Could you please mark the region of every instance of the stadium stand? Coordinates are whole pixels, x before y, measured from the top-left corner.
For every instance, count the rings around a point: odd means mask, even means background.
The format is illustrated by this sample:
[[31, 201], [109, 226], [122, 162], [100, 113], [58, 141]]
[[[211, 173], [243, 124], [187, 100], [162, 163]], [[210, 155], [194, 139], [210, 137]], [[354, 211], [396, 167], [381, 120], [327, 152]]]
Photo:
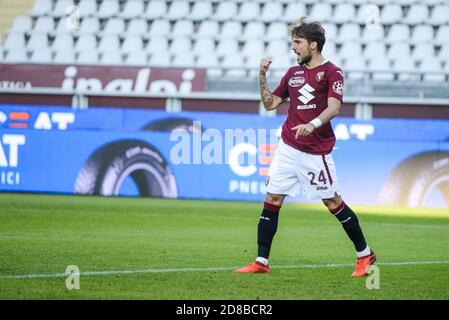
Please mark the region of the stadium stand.
[[[255, 76], [260, 57], [277, 55], [273, 63], [273, 72], [281, 74], [282, 69], [295, 61], [289, 46], [288, 25], [304, 15], [325, 24], [328, 40], [324, 52], [327, 58], [343, 65], [349, 79], [369, 81], [394, 81], [400, 79], [435, 83], [449, 81], [449, 5], [447, 1], [429, 0], [425, 1], [407, 0], [373, 0], [368, 3], [362, 0], [326, 1], [258, 0], [249, 1], [237, 0], [229, 1], [207, 0], [190, 1], [178, 0], [35, 0], [28, 3], [28, 12], [22, 12], [11, 22], [0, 56], [2, 63], [68, 63], [134, 66], [139, 65], [197, 67], [208, 67], [209, 76]], [[78, 6], [78, 11], [66, 11], [73, 5]], [[78, 13], [79, 17], [72, 21], [67, 20]], [[74, 47], [74, 52], [68, 53]]]

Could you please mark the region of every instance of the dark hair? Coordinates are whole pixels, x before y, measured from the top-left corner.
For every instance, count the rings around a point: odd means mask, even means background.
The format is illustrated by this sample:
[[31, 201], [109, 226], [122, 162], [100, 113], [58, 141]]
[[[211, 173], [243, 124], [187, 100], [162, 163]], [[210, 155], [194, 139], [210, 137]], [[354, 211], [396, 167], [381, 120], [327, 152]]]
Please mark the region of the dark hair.
[[305, 17], [302, 17], [298, 22], [290, 26], [289, 29], [290, 36], [294, 37], [293, 36], [306, 39], [309, 43], [312, 42], [317, 42], [317, 49], [320, 54], [326, 41], [325, 36], [325, 30], [319, 22], [307, 22]]

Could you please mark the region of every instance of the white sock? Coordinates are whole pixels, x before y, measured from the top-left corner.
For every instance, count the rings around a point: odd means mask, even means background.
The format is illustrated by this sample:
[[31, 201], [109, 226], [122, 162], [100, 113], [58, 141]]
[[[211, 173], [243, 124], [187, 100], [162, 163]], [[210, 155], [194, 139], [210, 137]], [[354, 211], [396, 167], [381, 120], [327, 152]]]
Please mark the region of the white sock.
[[262, 257], [258, 257], [257, 256], [256, 261], [261, 263], [265, 265], [266, 267], [268, 264], [268, 259]]
[[363, 251], [357, 252], [356, 253], [356, 254], [358, 258], [361, 257], [369, 255], [371, 252], [371, 251], [368, 245], [367, 246]]

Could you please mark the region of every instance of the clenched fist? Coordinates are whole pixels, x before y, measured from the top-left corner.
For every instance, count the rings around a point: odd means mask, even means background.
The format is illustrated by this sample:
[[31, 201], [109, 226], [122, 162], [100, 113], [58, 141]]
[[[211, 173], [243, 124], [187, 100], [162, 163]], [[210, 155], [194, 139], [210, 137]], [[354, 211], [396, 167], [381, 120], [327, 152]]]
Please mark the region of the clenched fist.
[[259, 72], [261, 75], [265, 75], [267, 72], [269, 68], [269, 66], [272, 62], [272, 60], [268, 58], [262, 58], [260, 64], [260, 68]]

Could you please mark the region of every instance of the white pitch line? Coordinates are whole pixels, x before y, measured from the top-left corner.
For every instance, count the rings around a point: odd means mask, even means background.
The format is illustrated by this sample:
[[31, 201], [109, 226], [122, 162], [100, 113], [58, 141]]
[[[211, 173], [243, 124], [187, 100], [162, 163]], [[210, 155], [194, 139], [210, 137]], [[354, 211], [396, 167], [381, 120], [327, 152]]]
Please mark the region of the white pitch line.
[[[233, 270], [239, 267], [210, 267], [208, 268], [187, 268], [165, 269], [153, 269], [131, 270], [100, 271], [79, 272], [79, 276], [83, 276], [110, 275], [119, 274], [157, 273], [189, 272], [200, 271], [214, 271]], [[271, 268], [280, 269], [308, 269], [331, 268], [355, 266], [353, 263], [342, 263], [338, 264], [307, 264], [301, 265], [271, 266]], [[45, 278], [66, 277], [70, 275], [74, 275], [76, 274], [60, 273], [55, 274], [36, 274], [20, 275], [0, 276], [0, 279], [22, 279]], [[449, 264], [449, 261], [416, 261], [414, 262], [392, 262], [376, 263], [376, 265], [382, 266], [393, 266], [416, 265]]]

